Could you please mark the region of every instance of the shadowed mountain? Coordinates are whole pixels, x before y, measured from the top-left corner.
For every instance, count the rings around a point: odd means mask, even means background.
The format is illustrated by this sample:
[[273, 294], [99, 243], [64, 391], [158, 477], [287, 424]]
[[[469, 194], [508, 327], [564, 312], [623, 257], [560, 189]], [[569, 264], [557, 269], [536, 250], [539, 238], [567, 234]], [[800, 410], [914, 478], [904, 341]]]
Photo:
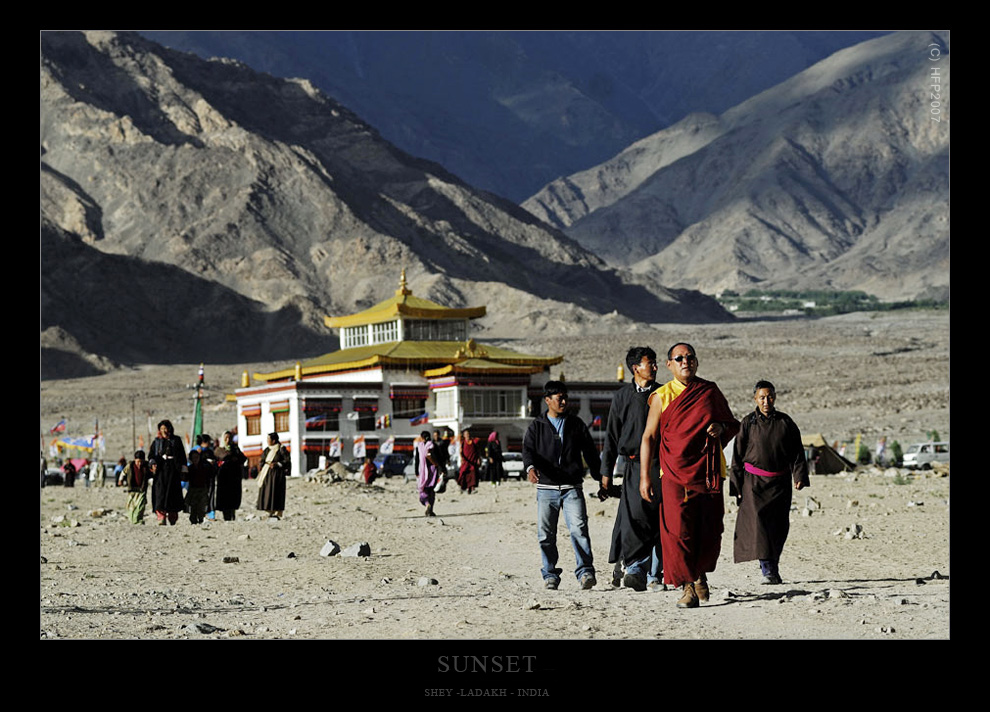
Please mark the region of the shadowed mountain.
[[[888, 299], [943, 295], [948, 286], [949, 234], [949, 130], [948, 123], [949, 33], [903, 32], [875, 39], [844, 50], [718, 116], [699, 114], [638, 142], [604, 164], [552, 183], [523, 204], [533, 213], [557, 226], [615, 266], [628, 266], [655, 282], [713, 293], [729, 287], [862, 289]], [[930, 44], [941, 48], [937, 66], [929, 57]], [[934, 90], [924, 84], [936, 67], [939, 75]]]
[[[90, 271], [104, 278], [120, 270], [111, 255], [135, 259], [144, 277], [157, 271], [161, 281], [152, 293], [117, 292], [121, 310], [133, 299], [134, 326], [171, 309], [183, 325], [202, 321], [195, 304], [209, 305], [212, 319], [254, 331], [232, 344], [213, 331], [172, 335], [170, 345], [137, 340], [118, 357], [135, 361], [184, 360], [222, 359], [265, 360], [316, 348], [312, 334], [324, 334], [324, 351], [333, 347], [322, 316], [354, 312], [391, 295], [403, 267], [416, 294], [450, 306], [488, 304], [488, 316], [478, 325], [487, 334], [510, 333], [522, 327], [574, 333], [638, 321], [709, 321], [730, 318], [712, 299], [694, 292], [666, 289], [605, 266], [601, 259], [512, 203], [472, 188], [436, 164], [409, 156], [382, 139], [371, 126], [305, 81], [276, 79], [229, 60], [208, 61], [161, 47], [136, 35], [107, 32], [42, 32], [41, 215], [49, 227], [46, 238], [64, 252], [75, 234], [79, 293], [103, 287], [86, 281]], [[54, 290], [43, 303], [43, 324], [64, 326], [87, 350], [100, 343], [70, 294]], [[63, 268], [62, 259], [42, 250], [42, 279], [47, 282]], [[258, 332], [261, 320], [274, 338], [267, 341]]]
[[840, 49], [882, 34], [878, 32], [772, 31], [147, 31], [142, 34], [164, 45], [205, 57], [230, 57], [277, 77], [303, 77], [357, 113], [403, 151], [438, 162], [471, 184], [519, 202], [550, 181], [600, 163], [638, 139], [671, 125], [693, 111], [718, 113], [782, 81]]

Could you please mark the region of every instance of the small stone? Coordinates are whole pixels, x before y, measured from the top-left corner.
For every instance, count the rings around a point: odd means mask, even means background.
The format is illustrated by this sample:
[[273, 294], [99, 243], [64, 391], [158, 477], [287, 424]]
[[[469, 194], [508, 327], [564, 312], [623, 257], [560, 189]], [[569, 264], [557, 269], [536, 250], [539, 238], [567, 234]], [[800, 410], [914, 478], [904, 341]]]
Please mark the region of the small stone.
[[222, 559], [222, 563], [237, 563], [239, 562], [239, 558], [235, 556], [224, 556]]
[[371, 553], [370, 545], [366, 542], [361, 542], [351, 546], [341, 552], [341, 557], [368, 557]]
[[530, 600], [526, 605], [526, 610], [537, 610], [541, 608], [541, 603], [535, 600]]
[[296, 558], [296, 556], [294, 552], [289, 552], [286, 557], [287, 558], [291, 559]]
[[320, 552], [320, 556], [326, 557], [331, 556], [338, 554], [341, 550], [340, 546], [335, 542], [329, 539], [322, 548]]
[[421, 577], [417, 583], [418, 586], [423, 587], [433, 585], [438, 585], [438, 580], [428, 577]]

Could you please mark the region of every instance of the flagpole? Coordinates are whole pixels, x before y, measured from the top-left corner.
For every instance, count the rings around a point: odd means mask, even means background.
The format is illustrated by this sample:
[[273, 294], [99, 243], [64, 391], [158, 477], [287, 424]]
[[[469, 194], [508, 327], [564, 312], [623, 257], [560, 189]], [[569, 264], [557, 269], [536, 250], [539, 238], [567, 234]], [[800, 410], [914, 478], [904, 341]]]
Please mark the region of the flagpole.
[[198, 381], [195, 387], [193, 416], [190, 435], [189, 450], [196, 445], [196, 437], [203, 432], [202, 399], [202, 393], [204, 385], [204, 365], [202, 362], [199, 368], [198, 377]]

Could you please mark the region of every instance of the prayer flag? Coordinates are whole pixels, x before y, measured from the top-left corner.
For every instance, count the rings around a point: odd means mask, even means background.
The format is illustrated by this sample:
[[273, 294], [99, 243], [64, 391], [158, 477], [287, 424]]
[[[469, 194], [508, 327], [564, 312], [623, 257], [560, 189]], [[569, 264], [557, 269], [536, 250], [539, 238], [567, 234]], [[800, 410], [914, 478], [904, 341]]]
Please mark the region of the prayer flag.
[[420, 415], [410, 419], [410, 425], [414, 426], [422, 424], [428, 422], [428, 412], [425, 412]]

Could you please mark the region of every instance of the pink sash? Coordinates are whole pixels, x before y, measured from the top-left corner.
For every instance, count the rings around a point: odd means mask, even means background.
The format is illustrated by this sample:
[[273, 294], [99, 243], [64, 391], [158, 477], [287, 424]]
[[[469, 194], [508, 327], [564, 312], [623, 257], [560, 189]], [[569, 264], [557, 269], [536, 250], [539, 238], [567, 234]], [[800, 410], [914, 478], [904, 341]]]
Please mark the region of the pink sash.
[[770, 472], [757, 467], [745, 461], [744, 465], [744, 469], [751, 474], [764, 477], [771, 477], [787, 474], [783, 472]]

